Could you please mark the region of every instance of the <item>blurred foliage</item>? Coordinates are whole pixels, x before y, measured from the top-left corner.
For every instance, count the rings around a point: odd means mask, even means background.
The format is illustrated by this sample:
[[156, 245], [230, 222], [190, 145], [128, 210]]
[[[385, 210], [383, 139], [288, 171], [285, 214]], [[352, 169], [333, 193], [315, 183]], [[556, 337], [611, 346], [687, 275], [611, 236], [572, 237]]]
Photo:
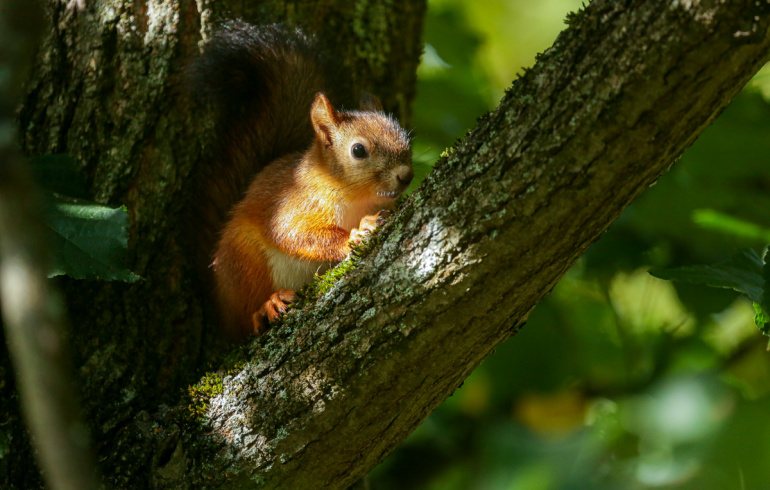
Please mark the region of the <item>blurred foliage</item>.
[[743, 294], [752, 302], [756, 313], [755, 324], [766, 336], [770, 334], [770, 326], [764, 327], [768, 322], [768, 312], [770, 312], [770, 264], [769, 247], [764, 254], [764, 259], [755, 251], [751, 249], [745, 250], [725, 261], [711, 265], [688, 266], [670, 269], [662, 268], [654, 268], [649, 271], [653, 276], [674, 281], [680, 281], [720, 288], [732, 289]]
[[[720, 263], [745, 248], [762, 249], [770, 242], [770, 68], [765, 68], [659, 182], [640, 197], [532, 313], [524, 330], [499, 347], [420, 428], [370, 475], [371, 489], [389, 489], [621, 489], [654, 488], [693, 489], [768, 488], [770, 480], [770, 430], [763, 421], [770, 410], [770, 354], [754, 323], [752, 303], [734, 292], [656, 279], [646, 272], [651, 267], [674, 267]], [[427, 164], [475, 125], [475, 119], [494, 106], [521, 68], [532, 64], [536, 53], [551, 45], [569, 11], [581, 8], [581, 0], [475, 0], [430, 0], [424, 39], [426, 43], [415, 108], [415, 156]]]

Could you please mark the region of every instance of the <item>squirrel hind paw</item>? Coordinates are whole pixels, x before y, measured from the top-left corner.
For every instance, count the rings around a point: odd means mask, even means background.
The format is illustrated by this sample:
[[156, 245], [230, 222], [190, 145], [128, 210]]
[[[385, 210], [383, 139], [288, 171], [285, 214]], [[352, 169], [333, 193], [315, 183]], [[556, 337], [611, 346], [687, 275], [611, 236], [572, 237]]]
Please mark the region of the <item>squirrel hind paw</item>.
[[252, 315], [253, 331], [254, 335], [260, 335], [268, 330], [268, 324], [276, 321], [287, 309], [289, 304], [293, 303], [297, 297], [295, 291], [281, 288], [277, 292], [272, 294], [269, 299], [265, 302], [259, 310]]

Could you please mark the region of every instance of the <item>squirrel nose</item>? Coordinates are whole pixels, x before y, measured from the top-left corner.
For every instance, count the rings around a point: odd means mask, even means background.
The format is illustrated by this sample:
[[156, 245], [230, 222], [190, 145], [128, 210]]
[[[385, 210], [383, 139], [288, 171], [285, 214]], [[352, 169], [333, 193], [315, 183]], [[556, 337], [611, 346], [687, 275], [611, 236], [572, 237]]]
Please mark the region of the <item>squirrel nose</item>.
[[405, 187], [409, 185], [413, 178], [414, 172], [412, 168], [404, 165], [396, 169], [396, 178], [401, 185]]

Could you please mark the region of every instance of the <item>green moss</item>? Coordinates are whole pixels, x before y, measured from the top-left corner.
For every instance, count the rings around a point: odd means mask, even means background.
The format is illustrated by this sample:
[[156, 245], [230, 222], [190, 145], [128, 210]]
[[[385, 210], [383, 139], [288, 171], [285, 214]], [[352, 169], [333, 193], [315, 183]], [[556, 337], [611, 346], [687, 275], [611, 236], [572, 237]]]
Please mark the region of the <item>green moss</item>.
[[294, 308], [301, 308], [328, 292], [341, 278], [357, 267], [363, 257], [369, 254], [380, 242], [377, 233], [371, 235], [359, 244], [351, 246], [351, 254], [336, 266], [320, 275], [316, 275], [312, 281], [304, 286], [297, 292], [299, 299], [291, 306]]
[[265, 484], [265, 480], [263, 476], [261, 474], [257, 473], [252, 476], [251, 477], [251, 481], [256, 485], [261, 486]]
[[186, 427], [200, 425], [205, 419], [205, 415], [210, 405], [211, 398], [224, 392], [224, 378], [238, 373], [245, 367], [245, 362], [238, 359], [243, 349], [239, 349], [235, 355], [227, 357], [222, 368], [207, 373], [202, 376], [199, 382], [182, 391], [184, 403], [179, 405], [185, 407], [176, 415], [177, 422]]
[[355, 269], [355, 260], [345, 259], [337, 266], [320, 276], [316, 276], [312, 284], [311, 285], [316, 296], [321, 296], [326, 293], [336, 284], [338, 280], [345, 276], [349, 271]]
[[188, 387], [186, 395], [188, 399], [186, 406], [188, 412], [186, 415], [193, 421], [197, 423], [203, 422], [205, 414], [209, 406], [211, 397], [223, 393], [222, 377], [217, 373], [206, 374], [197, 384]]

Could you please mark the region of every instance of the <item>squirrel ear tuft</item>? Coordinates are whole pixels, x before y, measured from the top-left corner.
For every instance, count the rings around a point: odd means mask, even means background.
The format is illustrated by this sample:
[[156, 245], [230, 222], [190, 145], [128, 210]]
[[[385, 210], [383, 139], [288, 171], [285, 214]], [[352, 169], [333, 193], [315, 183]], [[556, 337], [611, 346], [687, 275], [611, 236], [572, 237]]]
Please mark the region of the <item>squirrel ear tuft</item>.
[[383, 110], [382, 104], [380, 99], [376, 96], [368, 92], [364, 92], [361, 96], [360, 101], [360, 109], [363, 111], [382, 112]]
[[319, 92], [316, 97], [311, 109], [311, 121], [316, 134], [327, 147], [333, 146], [333, 133], [339, 125], [341, 121], [340, 114], [331, 104], [327, 97], [323, 93]]

